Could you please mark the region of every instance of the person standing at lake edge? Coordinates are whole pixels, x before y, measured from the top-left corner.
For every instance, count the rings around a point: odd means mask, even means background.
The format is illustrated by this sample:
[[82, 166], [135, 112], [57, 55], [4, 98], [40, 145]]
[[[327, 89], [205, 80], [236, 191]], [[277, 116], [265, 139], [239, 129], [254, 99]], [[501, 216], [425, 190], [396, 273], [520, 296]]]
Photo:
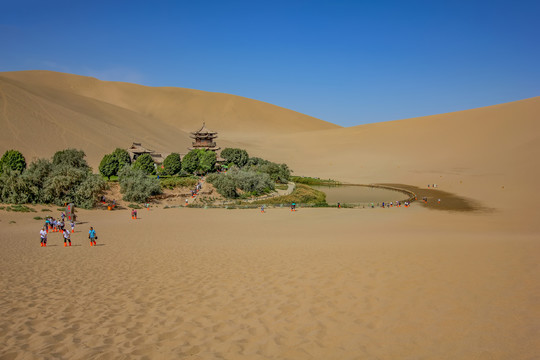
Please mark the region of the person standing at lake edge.
[[96, 240], [97, 238], [95, 230], [94, 231], [93, 227], [90, 227], [89, 234], [90, 246], [95, 246], [96, 244]]

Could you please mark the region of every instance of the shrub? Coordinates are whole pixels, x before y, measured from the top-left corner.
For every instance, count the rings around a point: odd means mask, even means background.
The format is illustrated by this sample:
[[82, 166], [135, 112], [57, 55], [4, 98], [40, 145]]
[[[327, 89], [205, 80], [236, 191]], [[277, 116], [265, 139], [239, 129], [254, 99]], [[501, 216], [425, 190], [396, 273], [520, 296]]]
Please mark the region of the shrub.
[[163, 163], [164, 171], [162, 172], [166, 175], [174, 175], [178, 174], [181, 170], [181, 159], [179, 154], [177, 153], [172, 153], [166, 157]]
[[232, 168], [227, 174], [212, 174], [207, 177], [207, 181], [211, 183], [221, 195], [230, 198], [235, 198], [239, 196], [238, 189], [250, 195], [258, 195], [269, 192], [274, 189], [274, 184], [269, 175], [264, 173], [259, 173], [247, 170], [240, 170], [236, 168]]
[[19, 151], [15, 150], [7, 150], [4, 154], [0, 160], [0, 174], [3, 173], [4, 169], [10, 169], [22, 173], [25, 168], [26, 170], [26, 162], [24, 156]]
[[127, 165], [131, 165], [131, 158], [127, 150], [119, 148], [117, 148], [113, 151], [112, 155], [114, 155], [117, 159], [119, 163], [120, 168]]
[[282, 183], [287, 183], [290, 178], [290, 170], [286, 164], [278, 164], [268, 161], [263, 162], [258, 165], [251, 166], [251, 169], [255, 171], [265, 173], [269, 175], [271, 179], [275, 182]]
[[99, 201], [101, 193], [105, 190], [107, 185], [103, 179], [99, 175], [95, 174], [90, 174], [85, 180], [76, 187], [75, 194], [75, 204], [80, 207], [88, 209], [93, 207]]
[[156, 169], [155, 164], [150, 154], [143, 154], [137, 158], [134, 164], [133, 163], [133, 168], [142, 170], [143, 172], [149, 175], [155, 175], [156, 171]]
[[126, 166], [119, 171], [119, 182], [121, 191], [123, 195], [123, 199], [127, 201], [138, 202], [144, 202], [152, 195], [158, 194], [161, 192], [159, 180], [153, 178], [149, 178], [143, 170], [132, 167], [128, 167]]
[[72, 149], [68, 149], [59, 151], [54, 154], [52, 163], [55, 165], [67, 165], [76, 168], [84, 169], [86, 170], [90, 169], [85, 159], [84, 160], [85, 155], [84, 151], [80, 150]]
[[235, 148], [226, 148], [221, 152], [220, 156], [228, 162], [226, 163], [231, 163], [239, 167], [242, 167], [246, 165], [248, 161], [249, 157], [249, 156], [246, 150]]
[[99, 170], [102, 175], [106, 177], [110, 180], [110, 176], [117, 175], [119, 170], [119, 162], [116, 156], [112, 154], [106, 154], [102, 159], [99, 166]]
[[172, 177], [170, 178], [160, 178], [160, 182], [161, 188], [165, 188], [172, 189], [179, 187], [193, 187], [197, 184], [198, 180], [198, 179], [193, 178], [189, 177]]
[[270, 198], [253, 202], [253, 204], [288, 204], [293, 203], [302, 204], [312, 204], [320, 206], [327, 206], [325, 193], [302, 184], [297, 184], [295, 190], [291, 194], [287, 195]]

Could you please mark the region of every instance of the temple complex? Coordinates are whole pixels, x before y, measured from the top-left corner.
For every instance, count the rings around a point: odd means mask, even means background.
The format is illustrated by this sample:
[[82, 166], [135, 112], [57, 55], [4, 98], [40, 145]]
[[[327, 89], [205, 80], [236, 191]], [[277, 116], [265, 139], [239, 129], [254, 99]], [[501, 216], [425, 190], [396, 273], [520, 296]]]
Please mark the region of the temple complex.
[[192, 143], [192, 147], [188, 148], [190, 150], [199, 149], [203, 149], [207, 150], [216, 151], [220, 150], [220, 147], [217, 147], [215, 140], [217, 137], [217, 132], [214, 132], [206, 128], [204, 121], [203, 126], [198, 130], [191, 133], [190, 137], [195, 140]]

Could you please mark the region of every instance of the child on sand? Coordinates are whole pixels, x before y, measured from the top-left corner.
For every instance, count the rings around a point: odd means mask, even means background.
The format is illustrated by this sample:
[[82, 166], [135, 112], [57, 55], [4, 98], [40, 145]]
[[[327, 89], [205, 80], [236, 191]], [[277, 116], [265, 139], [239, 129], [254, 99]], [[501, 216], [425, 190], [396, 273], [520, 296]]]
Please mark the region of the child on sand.
[[75, 232], [74, 231], [75, 224], [73, 220], [70, 222], [71, 229], [71, 233]]
[[90, 227], [89, 234], [90, 246], [95, 246], [96, 244], [97, 236], [95, 230], [94, 231], [93, 227]]
[[264, 205], [262, 205], [261, 208], [261, 213], [264, 213], [265, 212], [264, 207]]
[[63, 231], [64, 243], [64, 247], [66, 247], [68, 242], [69, 242], [69, 246], [71, 246], [70, 233], [67, 229], [64, 229]]
[[43, 227], [40, 232], [40, 236], [41, 242], [40, 240], [41, 247], [46, 247], [47, 239], [47, 232], [45, 228], [46, 227]]

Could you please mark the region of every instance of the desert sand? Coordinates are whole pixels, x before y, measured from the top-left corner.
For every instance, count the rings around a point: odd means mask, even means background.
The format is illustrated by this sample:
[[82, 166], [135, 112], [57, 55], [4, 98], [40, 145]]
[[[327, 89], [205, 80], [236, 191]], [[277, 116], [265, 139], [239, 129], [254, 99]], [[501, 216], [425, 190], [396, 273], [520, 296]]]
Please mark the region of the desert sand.
[[[540, 98], [453, 113], [345, 128], [271, 105], [243, 98], [184, 89], [158, 89], [48, 72], [0, 73], [0, 152], [16, 147], [28, 157], [47, 156], [68, 146], [82, 148], [95, 168], [103, 154], [138, 140], [159, 151], [181, 151], [189, 145], [188, 133], [205, 120], [208, 127], [219, 132], [218, 145], [244, 147], [251, 155], [289, 164], [296, 174], [326, 177], [353, 183], [396, 183], [424, 188], [435, 182], [440, 189], [481, 204], [481, 210], [466, 212], [433, 210], [415, 202], [411, 208], [375, 209], [270, 209], [264, 214], [254, 210], [164, 208], [160, 205], [139, 212], [139, 220], [131, 220], [129, 210], [81, 211], [72, 248], [63, 248], [58, 233], [50, 234], [48, 248], [40, 248], [38, 238], [41, 222], [32, 218], [49, 212], [23, 213], [0, 212], [0, 263], [2, 295], [0, 299], [0, 359], [64, 358], [315, 359], [534, 359], [540, 352], [540, 268], [538, 264], [540, 231], [537, 159], [540, 155]], [[99, 247], [90, 247], [86, 236], [89, 225], [97, 228]], [[53, 215], [59, 214], [55, 207], [48, 207]]]

